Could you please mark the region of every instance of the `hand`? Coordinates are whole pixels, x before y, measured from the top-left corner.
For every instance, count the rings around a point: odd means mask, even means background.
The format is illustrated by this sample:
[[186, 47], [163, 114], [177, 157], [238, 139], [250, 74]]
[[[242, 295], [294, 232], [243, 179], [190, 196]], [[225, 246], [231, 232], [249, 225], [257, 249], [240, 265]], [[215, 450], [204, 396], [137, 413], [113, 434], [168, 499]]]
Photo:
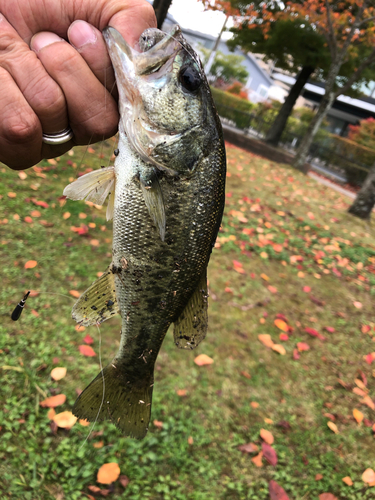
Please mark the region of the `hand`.
[[[114, 74], [101, 31], [108, 24], [119, 30], [132, 47], [146, 28], [157, 26], [152, 6], [144, 0], [12, 0], [0, 0], [0, 161], [15, 169], [23, 169], [33, 166], [42, 159], [59, 156], [77, 144], [88, 144], [110, 137], [116, 133], [119, 118], [116, 100], [111, 94], [115, 84]], [[65, 144], [50, 146], [42, 142], [42, 133], [52, 134], [71, 127], [74, 134], [73, 139]]]

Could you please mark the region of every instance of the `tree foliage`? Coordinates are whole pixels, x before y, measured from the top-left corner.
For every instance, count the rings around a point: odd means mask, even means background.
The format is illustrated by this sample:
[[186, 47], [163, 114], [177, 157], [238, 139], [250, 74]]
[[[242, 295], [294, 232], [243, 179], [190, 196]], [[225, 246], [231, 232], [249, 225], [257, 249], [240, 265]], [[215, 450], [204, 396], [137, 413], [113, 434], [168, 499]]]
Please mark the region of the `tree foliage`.
[[[230, 83], [236, 81], [238, 81], [245, 84], [249, 76], [248, 72], [242, 64], [244, 57], [239, 55], [231, 54], [225, 54], [218, 50], [216, 53], [213, 64], [210, 70], [210, 74], [216, 79], [221, 79], [226, 83]], [[204, 65], [207, 63], [210, 53], [210, 51], [202, 46], [199, 46], [199, 51], [203, 57], [201, 58]]]
[[348, 137], [351, 140], [361, 145], [375, 150], [375, 119], [371, 117], [361, 121], [359, 125], [350, 125], [349, 127], [350, 131]]

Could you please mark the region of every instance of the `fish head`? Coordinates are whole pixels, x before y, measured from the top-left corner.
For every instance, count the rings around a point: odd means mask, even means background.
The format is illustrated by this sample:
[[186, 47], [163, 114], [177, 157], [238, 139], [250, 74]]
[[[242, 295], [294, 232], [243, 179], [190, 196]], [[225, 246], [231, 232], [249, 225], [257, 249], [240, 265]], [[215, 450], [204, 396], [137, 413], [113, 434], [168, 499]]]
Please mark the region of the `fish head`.
[[106, 27], [103, 33], [115, 71], [119, 95], [120, 121], [119, 130], [125, 134], [133, 147], [143, 159], [162, 170], [179, 175], [192, 173], [212, 139], [213, 120], [208, 119], [210, 112], [214, 108], [208, 84], [199, 58], [184, 38], [179, 27], [175, 26], [169, 34], [153, 28], [144, 31], [139, 40], [137, 50], [129, 46], [119, 33], [113, 27]]

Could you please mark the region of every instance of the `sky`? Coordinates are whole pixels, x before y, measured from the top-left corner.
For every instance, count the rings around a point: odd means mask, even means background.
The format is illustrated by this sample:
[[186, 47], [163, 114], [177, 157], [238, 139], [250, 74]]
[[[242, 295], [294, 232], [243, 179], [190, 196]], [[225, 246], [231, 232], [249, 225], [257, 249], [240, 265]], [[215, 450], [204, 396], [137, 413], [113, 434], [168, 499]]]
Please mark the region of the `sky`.
[[[210, 34], [214, 36], [218, 35], [225, 20], [225, 16], [223, 13], [216, 11], [210, 11], [204, 12], [204, 8], [202, 3], [196, 0], [172, 0], [172, 3], [169, 9], [169, 12], [182, 27]], [[223, 34], [223, 39], [227, 39], [231, 36]], [[228, 21], [227, 27], [231, 26]]]

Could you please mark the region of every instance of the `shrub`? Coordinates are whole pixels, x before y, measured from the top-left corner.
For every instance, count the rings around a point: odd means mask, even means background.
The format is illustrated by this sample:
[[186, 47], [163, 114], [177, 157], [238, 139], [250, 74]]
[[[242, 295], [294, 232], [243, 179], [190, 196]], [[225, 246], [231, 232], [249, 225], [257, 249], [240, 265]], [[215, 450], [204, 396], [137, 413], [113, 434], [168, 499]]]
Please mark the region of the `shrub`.
[[244, 99], [227, 92], [218, 89], [214, 87], [211, 87], [212, 94], [214, 99], [217, 110], [220, 116], [233, 121], [239, 129], [247, 128], [250, 124], [252, 116], [251, 113], [255, 105]]
[[[332, 147], [340, 157], [339, 161], [342, 163], [339, 165], [345, 169], [348, 181], [351, 185], [362, 185], [367, 175], [369, 170], [374, 163], [375, 159], [375, 150], [359, 144], [349, 139], [340, 136], [332, 135]], [[338, 163], [337, 158], [334, 163]]]
[[361, 120], [359, 125], [349, 125], [349, 130], [348, 139], [368, 148], [375, 149], [375, 119], [371, 117], [365, 120]]

